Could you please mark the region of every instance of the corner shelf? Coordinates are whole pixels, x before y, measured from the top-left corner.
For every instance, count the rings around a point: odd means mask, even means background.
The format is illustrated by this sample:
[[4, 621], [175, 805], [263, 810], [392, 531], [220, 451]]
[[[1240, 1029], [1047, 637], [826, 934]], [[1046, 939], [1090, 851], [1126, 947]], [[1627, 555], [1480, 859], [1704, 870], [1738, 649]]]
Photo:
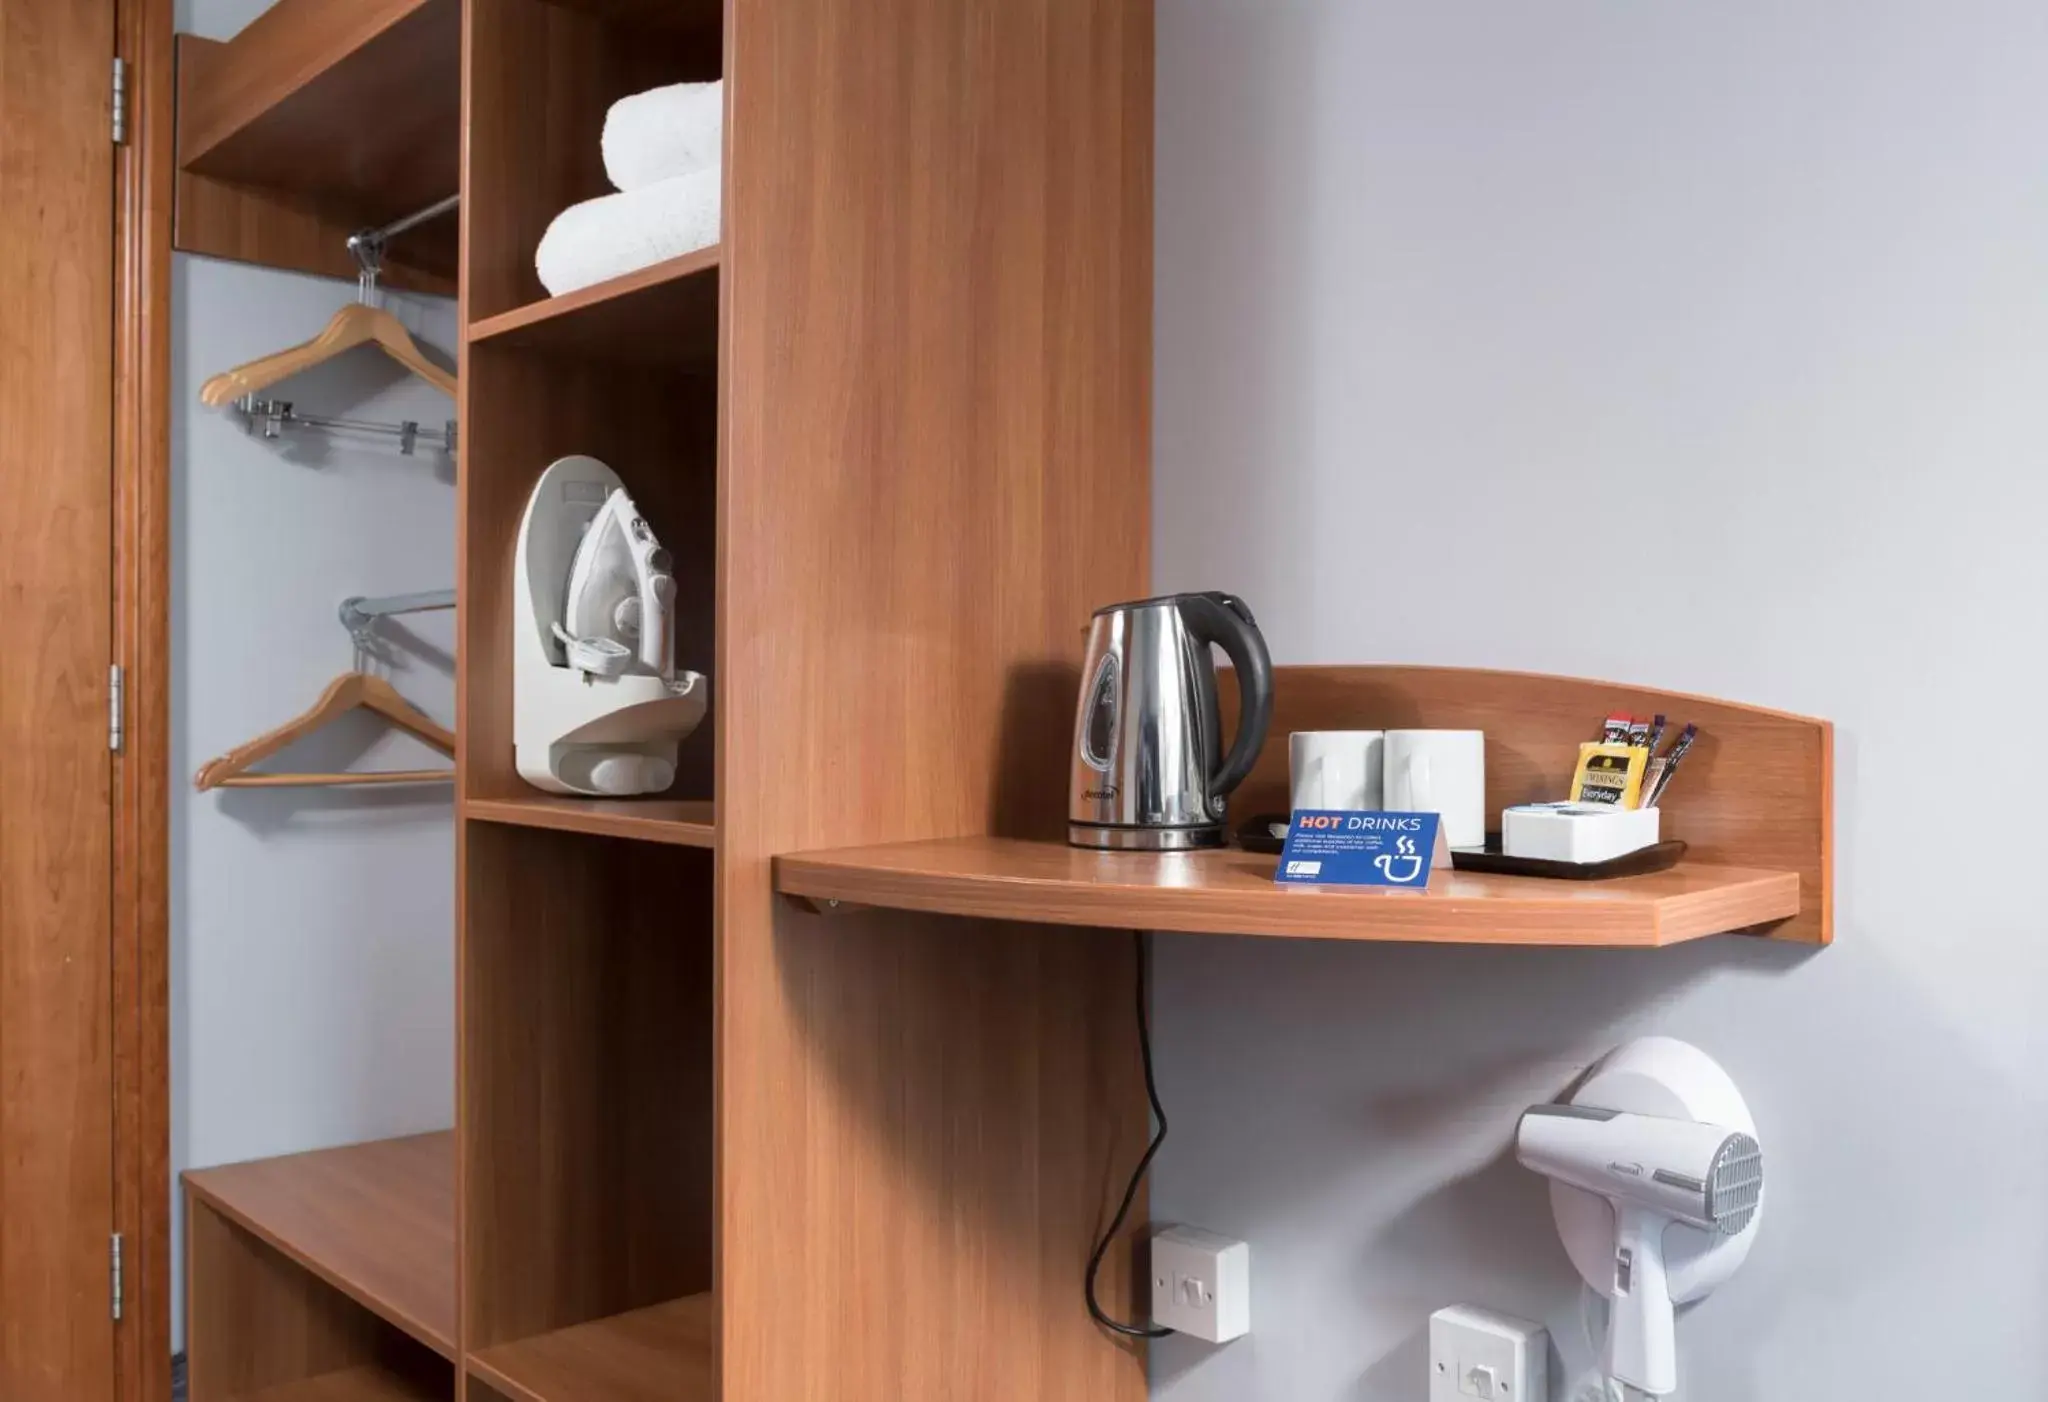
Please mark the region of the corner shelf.
[[[1241, 814], [1284, 811], [1288, 805], [1287, 734], [1294, 731], [1397, 727], [1476, 729], [1487, 733], [1487, 812], [1566, 793], [1581, 743], [1615, 710], [1697, 723], [1701, 732], [1664, 813], [1665, 835], [1689, 842], [1689, 859], [1670, 871], [1600, 882], [1575, 882], [1439, 870], [1426, 891], [1282, 887], [1272, 881], [1275, 858], [1234, 851], [1182, 854], [1101, 853], [1012, 838], [966, 837], [781, 855], [774, 862], [777, 890], [802, 899], [1020, 922], [1347, 940], [1654, 948], [1721, 933], [1757, 930], [1788, 941], [1825, 944], [1832, 939], [1832, 729], [1825, 721], [1709, 698], [1573, 678], [1467, 669], [1365, 666], [1275, 668], [1270, 740], [1231, 806]], [[1222, 684], [1225, 733], [1234, 733], [1235, 685]]]
[[[188, 1172], [183, 1179], [192, 1197], [445, 1359], [456, 1358], [456, 1314], [453, 1132], [440, 1132]], [[406, 1397], [410, 1392], [375, 1391], [376, 1381], [363, 1379], [357, 1391], [285, 1393], [293, 1399]], [[328, 1379], [310, 1379], [290, 1386], [305, 1389]], [[336, 1379], [332, 1386], [345, 1389], [356, 1384]]]
[[477, 821], [707, 849], [717, 847], [715, 804], [701, 800], [604, 800], [575, 798], [537, 793], [509, 799], [471, 799], [462, 803], [463, 816]]
[[717, 354], [720, 248], [715, 245], [561, 296], [546, 299], [474, 322], [468, 335], [472, 344], [491, 344], [602, 363], [633, 364], [685, 370], [714, 368]]
[[708, 1402], [718, 1396], [715, 1361], [718, 1318], [714, 1298], [708, 1294], [687, 1297], [542, 1335], [473, 1352], [467, 1365], [472, 1376], [518, 1402]]
[[1274, 858], [1233, 850], [1183, 854], [1097, 853], [1056, 843], [997, 838], [962, 838], [788, 855], [775, 859], [776, 889], [801, 898], [996, 920], [1208, 934], [1242, 934], [1351, 940], [1615, 947], [1658, 947], [1793, 918], [1801, 908], [1797, 873], [1692, 865], [1638, 877], [1587, 883], [1438, 871], [1426, 891], [1285, 887], [1272, 882]]

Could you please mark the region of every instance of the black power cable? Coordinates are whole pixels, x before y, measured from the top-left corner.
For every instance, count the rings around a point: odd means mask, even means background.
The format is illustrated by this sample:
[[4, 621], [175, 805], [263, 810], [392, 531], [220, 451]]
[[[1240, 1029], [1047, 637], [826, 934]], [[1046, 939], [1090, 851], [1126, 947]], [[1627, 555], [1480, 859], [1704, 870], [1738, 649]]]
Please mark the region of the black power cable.
[[1097, 1298], [1097, 1278], [1103, 1260], [1127, 1217], [1142, 1181], [1168, 1135], [1168, 1122], [1156, 1087], [1147, 1008], [1147, 964], [1144, 932], [1132, 933], [1136, 960], [1136, 1013], [1144, 1080], [1152, 1116], [1157, 1122], [1157, 1130], [1132, 1175], [1119, 1208], [1089, 1260], [1085, 1281], [1085, 1294], [1088, 1311], [1099, 1326], [1121, 1336], [1145, 1339], [1165, 1337], [1177, 1332], [1167, 1327], [1131, 1325], [1112, 1319], [1104, 1312]]

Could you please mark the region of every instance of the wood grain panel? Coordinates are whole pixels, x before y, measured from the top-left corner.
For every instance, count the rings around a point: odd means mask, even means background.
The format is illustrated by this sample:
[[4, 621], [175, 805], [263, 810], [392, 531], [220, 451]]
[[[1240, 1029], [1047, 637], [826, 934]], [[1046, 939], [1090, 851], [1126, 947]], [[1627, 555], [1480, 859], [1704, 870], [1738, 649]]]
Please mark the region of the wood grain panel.
[[368, 1365], [267, 1388], [240, 1400], [244, 1402], [444, 1402], [452, 1389], [433, 1380], [425, 1380], [379, 1365]]
[[[317, 202], [291, 193], [243, 187], [182, 171], [175, 176], [175, 248], [182, 251], [355, 282], [359, 271], [346, 246], [348, 237], [364, 225], [344, 212], [323, 214]], [[404, 234], [387, 252], [382, 281], [389, 288], [453, 297], [456, 293], [457, 215]]]
[[597, 15], [536, 0], [470, 0], [467, 154], [464, 190], [469, 209], [480, 214], [467, 236], [464, 262], [466, 323], [483, 320], [547, 298], [533, 265], [541, 236], [555, 216], [572, 204], [612, 192], [602, 161], [601, 138], [606, 111], [621, 97], [667, 83], [719, 76], [717, 33], [679, 36], [607, 22]]
[[360, 224], [380, 224], [433, 203], [456, 191], [459, 176], [461, 0], [279, 0], [225, 44], [190, 43], [181, 49], [178, 161], [181, 168], [234, 184], [308, 193]]
[[[1487, 731], [1487, 807], [1494, 820], [1505, 805], [1565, 798], [1581, 742], [1595, 738], [1609, 713], [1666, 714], [1674, 732], [1690, 721], [1702, 732], [1661, 805], [1663, 836], [1688, 841], [1688, 862], [1797, 872], [1800, 880], [1801, 912], [1768, 932], [1778, 939], [1824, 944], [1832, 940], [1832, 726], [1825, 721], [1715, 699], [1588, 680], [1466, 669], [1377, 666], [1276, 668], [1275, 708], [1268, 744], [1231, 809], [1239, 816], [1288, 808], [1288, 734], [1296, 730], [1414, 728], [1480, 729]], [[1227, 731], [1234, 727], [1235, 685], [1223, 681]]]
[[116, 157], [113, 617], [115, 656], [127, 673], [126, 744], [114, 760], [113, 994], [116, 1224], [124, 1239], [124, 1319], [116, 1334], [116, 1395], [123, 1402], [161, 1402], [170, 1392], [171, 1215], [169, 1026], [170, 544], [170, 305], [176, 89], [171, 0], [119, 0], [119, 50], [129, 63], [130, 142]]
[[792, 849], [1004, 830], [1057, 830], [1081, 623], [1096, 605], [1147, 591], [1152, 12], [1144, 0], [882, 0], [857, 7], [787, 0], [733, 0], [729, 7], [720, 570], [720, 737], [722, 1386], [727, 1401], [1141, 1398], [1143, 1359], [1095, 1330], [1080, 1298], [1084, 1261], [1142, 1145], [1145, 1123], [1130, 1023], [1127, 949], [1092, 932], [956, 924], [885, 913], [823, 923], [773, 896], [769, 858]]
[[0, 1130], [0, 1397], [99, 1400], [114, 1395], [115, 1333], [108, 1309], [107, 1242], [115, 1223], [112, 991], [112, 780], [107, 738], [108, 663], [112, 660], [114, 185], [107, 135], [109, 62], [116, 42], [113, 0], [61, 4], [0, 0], [0, 267], [7, 269], [0, 344], [0, 676]]
[[716, 44], [722, 29], [722, 7], [718, 0], [556, 0], [564, 7], [580, 10], [623, 26], [691, 36]]
[[710, 712], [680, 747], [671, 798], [709, 800], [721, 701], [715, 662], [715, 381], [605, 365], [586, 365], [492, 345], [467, 345], [461, 373], [462, 421], [458, 555], [460, 610], [459, 747], [468, 798], [524, 800], [538, 793], [517, 776], [513, 743], [512, 584], [517, 535], [532, 488], [550, 463], [571, 453], [595, 456], [616, 470], [675, 562], [678, 667], [707, 673], [712, 682]]
[[447, 1358], [455, 1355], [454, 1136], [444, 1131], [190, 1172], [185, 1177], [189, 1197], [267, 1244], [293, 1263]]
[[218, 1211], [208, 1194], [187, 1190], [187, 1342], [190, 1402], [416, 1402], [453, 1395], [452, 1366], [397, 1332], [254, 1233]]
[[1797, 874], [1692, 864], [1639, 877], [1596, 882], [1561, 881], [1442, 870], [1432, 873], [1426, 890], [1276, 886], [1275, 857], [1234, 850], [1181, 854], [1101, 853], [1049, 842], [980, 837], [822, 851], [776, 858], [778, 889], [809, 899], [1017, 921], [1184, 932], [1385, 941], [1613, 946], [1657, 946], [1784, 921], [1801, 909]]
[[470, 1357], [469, 1370], [515, 1402], [713, 1402], [719, 1397], [715, 1363], [718, 1311], [710, 1295], [697, 1295], [485, 1350]]
[[186, 1224], [189, 1394], [193, 1402], [224, 1402], [251, 1392], [359, 1365], [375, 1354], [377, 1321], [279, 1252], [214, 1210], [202, 1196], [188, 1192]]
[[712, 1159], [711, 868], [708, 856], [662, 846], [479, 823], [466, 823], [462, 1025], [465, 1341], [474, 1352], [702, 1291], [710, 1287]]

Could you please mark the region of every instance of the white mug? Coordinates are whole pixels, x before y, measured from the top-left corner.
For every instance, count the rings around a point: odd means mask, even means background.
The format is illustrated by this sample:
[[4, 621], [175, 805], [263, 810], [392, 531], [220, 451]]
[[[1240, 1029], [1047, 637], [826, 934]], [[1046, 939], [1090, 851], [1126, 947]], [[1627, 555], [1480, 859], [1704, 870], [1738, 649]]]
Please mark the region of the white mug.
[[1485, 733], [1474, 730], [1395, 730], [1386, 732], [1384, 791], [1386, 811], [1439, 813], [1445, 842], [1453, 848], [1482, 848], [1486, 832]]
[[1289, 742], [1291, 807], [1296, 810], [1305, 809], [1379, 811], [1382, 798], [1384, 731], [1322, 731], [1291, 733]]

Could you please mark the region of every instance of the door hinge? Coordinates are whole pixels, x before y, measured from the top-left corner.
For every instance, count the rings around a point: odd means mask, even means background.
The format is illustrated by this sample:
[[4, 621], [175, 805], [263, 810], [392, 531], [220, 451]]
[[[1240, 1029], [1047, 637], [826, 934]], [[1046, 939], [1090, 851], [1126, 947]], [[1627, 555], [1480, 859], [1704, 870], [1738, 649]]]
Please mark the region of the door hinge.
[[111, 1280], [111, 1317], [118, 1322], [123, 1316], [124, 1280], [124, 1239], [122, 1234], [114, 1233], [111, 1237], [110, 1264]]
[[110, 665], [109, 683], [108, 741], [110, 750], [116, 753], [122, 752], [124, 741], [125, 686], [124, 668], [119, 664]]
[[126, 145], [128, 128], [128, 67], [124, 58], [116, 57], [112, 61], [112, 142], [117, 145]]

